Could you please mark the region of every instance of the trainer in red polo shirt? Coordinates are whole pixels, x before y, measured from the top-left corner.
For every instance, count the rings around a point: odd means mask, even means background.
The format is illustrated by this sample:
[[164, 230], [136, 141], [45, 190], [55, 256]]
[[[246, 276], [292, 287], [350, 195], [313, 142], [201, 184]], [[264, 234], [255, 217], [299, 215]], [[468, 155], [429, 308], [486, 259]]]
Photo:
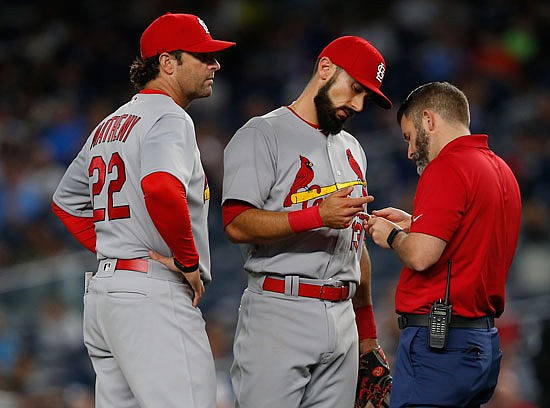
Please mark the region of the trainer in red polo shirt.
[[[445, 293], [448, 259], [452, 260], [450, 293], [452, 298], [453, 314], [470, 318], [485, 316], [500, 316], [504, 308], [506, 278], [517, 244], [519, 225], [520, 200], [516, 179], [506, 164], [489, 149], [487, 135], [468, 135], [457, 138], [445, 146], [436, 158], [429, 163], [420, 177], [415, 197], [410, 232], [422, 233], [441, 238], [447, 244], [439, 260], [428, 270], [418, 273], [407, 267], [403, 268], [396, 293], [396, 313], [424, 314], [429, 312], [431, 303], [437, 298], [443, 298]], [[509, 200], [503, 201], [500, 192], [502, 188], [510, 194]]]
[[[395, 298], [400, 334], [396, 355], [390, 406], [396, 408], [411, 406], [479, 407], [490, 399], [497, 383], [502, 355], [498, 331], [493, 321], [503, 313], [505, 301], [505, 283], [517, 244], [520, 226], [521, 202], [518, 184], [511, 170], [505, 162], [488, 148], [488, 136], [470, 134], [470, 116], [468, 100], [462, 91], [448, 83], [436, 82], [420, 86], [409, 95], [398, 110], [397, 118], [408, 146], [408, 157], [415, 162], [420, 175], [412, 215], [393, 207], [375, 210], [364, 226], [375, 243], [384, 248], [392, 248], [404, 265], [397, 288]], [[432, 309], [435, 302], [446, 297], [448, 281], [449, 285], [448, 304]]]

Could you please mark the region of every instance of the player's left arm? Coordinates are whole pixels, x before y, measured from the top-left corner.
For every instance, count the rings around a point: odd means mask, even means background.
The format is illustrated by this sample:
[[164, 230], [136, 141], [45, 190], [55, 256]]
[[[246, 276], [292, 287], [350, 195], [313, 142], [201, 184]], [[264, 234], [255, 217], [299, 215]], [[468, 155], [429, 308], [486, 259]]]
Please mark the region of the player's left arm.
[[371, 286], [371, 266], [370, 257], [363, 241], [362, 255], [360, 260], [361, 274], [361, 281], [353, 298], [353, 302], [356, 315], [356, 320], [359, 336], [359, 362], [355, 402], [354, 407], [360, 408], [373, 407], [388, 408], [392, 382], [389, 364], [382, 349], [377, 340], [376, 327], [372, 305]]
[[361, 274], [360, 283], [352, 300], [356, 316], [356, 321], [359, 334], [359, 342], [360, 354], [364, 354], [379, 347], [377, 336], [372, 302], [371, 281], [371, 260], [367, 249], [364, 243], [362, 243], [363, 247], [361, 252], [360, 265]]
[[193, 306], [197, 307], [199, 302], [205, 291], [204, 285], [200, 277], [199, 262], [199, 256], [194, 241], [185, 188], [179, 180], [167, 172], [155, 172], [143, 178], [141, 183], [147, 210], [156, 228], [171, 250], [174, 256], [166, 257], [154, 251], [150, 251], [151, 258], [163, 264], [175, 272], [184, 272], [183, 275], [194, 290]]

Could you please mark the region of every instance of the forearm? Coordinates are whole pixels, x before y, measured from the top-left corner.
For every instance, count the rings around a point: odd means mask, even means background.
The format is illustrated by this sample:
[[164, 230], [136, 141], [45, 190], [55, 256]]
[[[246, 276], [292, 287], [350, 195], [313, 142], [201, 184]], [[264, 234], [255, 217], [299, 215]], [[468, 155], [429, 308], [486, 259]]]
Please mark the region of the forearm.
[[370, 257], [364, 243], [363, 242], [362, 255], [360, 260], [361, 276], [360, 283], [352, 300], [356, 316], [356, 321], [360, 343], [360, 352], [363, 354], [373, 349], [378, 347], [376, 326], [372, 304], [371, 285], [371, 266]]
[[369, 254], [366, 247], [363, 242], [362, 255], [360, 261], [360, 268], [361, 272], [360, 283], [357, 288], [356, 292], [352, 300], [353, 302], [354, 308], [357, 308], [369, 305], [372, 305], [371, 276], [371, 262]]
[[250, 208], [237, 216], [226, 226], [225, 230], [230, 239], [234, 242], [241, 243], [264, 243], [279, 240], [291, 236], [295, 234], [290, 225], [288, 217], [289, 212], [280, 212], [263, 210], [254, 208]]
[[147, 210], [155, 226], [164, 240], [170, 248], [175, 257], [184, 267], [192, 269], [198, 267], [199, 256], [195, 246], [192, 230], [188, 206], [184, 187], [179, 180], [167, 173], [159, 172], [147, 176], [142, 181], [142, 187], [144, 194], [144, 198]]
[[395, 237], [392, 246], [395, 252], [405, 266], [416, 271], [423, 271], [429, 268], [438, 261], [446, 245], [446, 242], [436, 237], [419, 233], [412, 233], [400, 232]]

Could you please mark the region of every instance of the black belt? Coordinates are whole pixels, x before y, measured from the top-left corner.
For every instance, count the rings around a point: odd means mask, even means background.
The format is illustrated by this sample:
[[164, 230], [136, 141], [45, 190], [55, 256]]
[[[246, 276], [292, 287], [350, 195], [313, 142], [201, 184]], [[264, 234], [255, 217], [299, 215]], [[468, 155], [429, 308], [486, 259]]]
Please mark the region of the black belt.
[[[494, 327], [494, 318], [490, 316], [472, 319], [454, 315], [451, 317], [450, 328], [468, 328], [489, 329]], [[429, 314], [404, 314], [398, 317], [398, 323], [400, 330], [410, 326], [429, 326]]]

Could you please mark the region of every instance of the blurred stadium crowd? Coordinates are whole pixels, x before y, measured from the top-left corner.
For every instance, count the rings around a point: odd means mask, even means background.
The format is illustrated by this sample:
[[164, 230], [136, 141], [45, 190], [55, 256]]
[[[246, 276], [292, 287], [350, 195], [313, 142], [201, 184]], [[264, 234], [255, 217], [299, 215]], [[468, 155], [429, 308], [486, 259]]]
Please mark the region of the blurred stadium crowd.
[[[326, 0], [218, 0], [190, 1], [142, 0], [65, 2], [61, 1], [3, 0], [0, 15], [0, 295], [0, 408], [27, 407], [85, 408], [93, 406], [93, 374], [82, 342], [80, 284], [84, 269], [95, 262], [66, 231], [50, 211], [51, 196], [61, 176], [96, 123], [134, 93], [128, 79], [129, 64], [139, 53], [139, 36], [146, 25], [166, 11], [194, 13], [203, 18], [215, 37], [236, 41], [238, 46], [219, 57], [223, 69], [216, 74], [213, 97], [193, 102], [189, 111], [195, 122], [198, 141], [212, 193], [210, 224], [214, 279], [202, 303], [220, 376], [217, 408], [232, 408], [227, 369], [231, 361], [231, 341], [240, 295], [245, 283], [239, 248], [225, 239], [220, 213], [223, 149], [235, 131], [251, 117], [292, 102], [309, 78], [318, 52], [330, 41], [340, 35], [359, 35], [371, 41], [384, 54], [388, 67], [383, 88], [397, 106], [413, 88], [425, 82], [444, 80], [457, 84], [471, 99], [472, 133], [488, 133], [490, 146], [511, 165], [520, 183], [523, 200], [523, 218], [519, 248], [509, 277], [507, 310], [499, 322], [505, 354], [499, 386], [492, 401], [486, 406], [502, 408], [549, 407], [550, 229], [548, 206], [550, 195], [549, 3], [542, 0], [447, 0], [330, 1]], [[371, 209], [390, 205], [410, 210], [417, 178], [414, 164], [408, 161], [393, 109], [387, 112], [368, 104], [363, 113], [354, 117], [347, 128], [359, 139], [367, 154], [369, 192], [377, 198]], [[373, 262], [374, 297], [380, 340], [391, 361], [396, 338], [393, 291], [401, 267], [393, 254], [367, 242]], [[71, 271], [61, 279], [47, 279], [61, 269]]]

